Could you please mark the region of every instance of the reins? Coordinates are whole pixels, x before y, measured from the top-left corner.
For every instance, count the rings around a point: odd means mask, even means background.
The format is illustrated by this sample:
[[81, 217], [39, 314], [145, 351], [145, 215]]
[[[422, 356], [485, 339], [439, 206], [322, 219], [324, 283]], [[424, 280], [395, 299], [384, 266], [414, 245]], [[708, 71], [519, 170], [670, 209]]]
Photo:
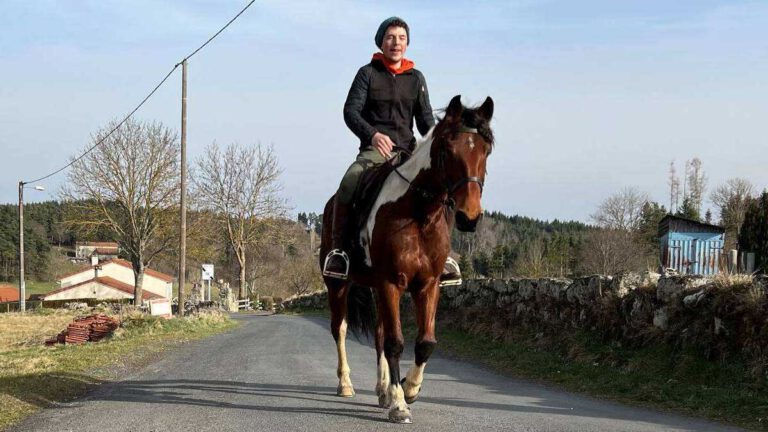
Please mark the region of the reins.
[[[470, 176], [462, 178], [450, 185], [446, 185], [442, 192], [435, 193], [428, 191], [413, 184], [413, 181], [405, 177], [398, 169], [398, 167], [394, 167], [393, 170], [403, 180], [409, 184], [409, 188], [413, 189], [417, 193], [426, 200], [433, 200], [446, 193], [447, 197], [442, 200], [442, 204], [452, 211], [455, 207], [456, 203], [453, 197], [453, 193], [465, 184], [474, 183], [478, 184], [482, 193], [483, 187], [483, 182], [481, 178], [474, 176]], [[445, 167], [445, 149], [441, 148], [438, 158], [438, 169], [443, 172]], [[458, 132], [479, 134], [477, 128], [472, 128], [461, 126]], [[412, 157], [412, 152], [403, 148], [398, 148], [398, 151], [405, 153], [408, 157]]]

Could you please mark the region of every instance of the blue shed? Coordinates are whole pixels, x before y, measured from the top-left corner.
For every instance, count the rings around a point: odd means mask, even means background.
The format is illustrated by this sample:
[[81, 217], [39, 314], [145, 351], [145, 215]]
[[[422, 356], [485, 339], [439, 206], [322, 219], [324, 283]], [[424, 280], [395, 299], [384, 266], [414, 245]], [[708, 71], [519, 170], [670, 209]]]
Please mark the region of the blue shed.
[[658, 230], [661, 255], [661, 262], [664, 268], [672, 268], [683, 274], [713, 275], [719, 273], [721, 265], [721, 255], [724, 259], [723, 252], [725, 231], [722, 227], [671, 215], [667, 215], [660, 221]]

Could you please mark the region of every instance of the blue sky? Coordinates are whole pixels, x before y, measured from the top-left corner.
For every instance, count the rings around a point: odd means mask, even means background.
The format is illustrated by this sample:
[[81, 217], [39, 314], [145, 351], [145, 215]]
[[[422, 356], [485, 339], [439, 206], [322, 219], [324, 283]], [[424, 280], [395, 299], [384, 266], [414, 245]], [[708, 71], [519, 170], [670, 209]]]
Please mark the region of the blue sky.
[[[484, 204], [487, 209], [548, 219], [587, 219], [602, 199], [624, 187], [633, 185], [668, 206], [666, 178], [669, 161], [676, 160], [680, 172], [684, 161], [698, 155], [713, 187], [734, 176], [748, 177], [760, 190], [768, 186], [768, 7], [765, 1], [626, 1], [410, 2], [259, 0], [234, 25], [191, 60], [189, 71], [189, 159], [194, 160], [211, 141], [273, 144], [282, 163], [284, 191], [295, 211], [320, 211], [356, 153], [357, 141], [343, 124], [342, 105], [355, 72], [374, 52], [373, 34], [382, 18], [400, 15], [412, 26], [408, 55], [428, 79], [433, 107], [443, 107], [455, 94], [462, 94], [466, 104], [479, 103], [489, 94], [496, 102], [494, 126], [498, 145], [490, 160]], [[0, 175], [0, 202], [16, 202], [18, 180], [39, 177], [57, 168], [89, 143], [90, 135], [104, 124], [129, 112], [174, 64], [229, 20], [247, 1], [31, 1], [11, 0], [0, 3], [0, 148], [3, 154]], [[136, 116], [179, 128], [180, 70]], [[65, 176], [61, 174], [45, 182], [47, 192], [28, 191], [27, 200], [53, 199]]]

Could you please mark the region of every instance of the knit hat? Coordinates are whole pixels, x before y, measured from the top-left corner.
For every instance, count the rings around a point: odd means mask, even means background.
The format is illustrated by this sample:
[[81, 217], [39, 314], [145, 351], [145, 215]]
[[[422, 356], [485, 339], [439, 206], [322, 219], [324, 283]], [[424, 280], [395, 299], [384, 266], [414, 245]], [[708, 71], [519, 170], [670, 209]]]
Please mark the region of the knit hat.
[[410, 38], [409, 27], [405, 21], [398, 17], [394, 16], [389, 18], [388, 18], [381, 23], [375, 36], [375, 42], [377, 47], [381, 48], [386, 30], [396, 21], [403, 22], [406, 33], [408, 39], [407, 43], [409, 46]]

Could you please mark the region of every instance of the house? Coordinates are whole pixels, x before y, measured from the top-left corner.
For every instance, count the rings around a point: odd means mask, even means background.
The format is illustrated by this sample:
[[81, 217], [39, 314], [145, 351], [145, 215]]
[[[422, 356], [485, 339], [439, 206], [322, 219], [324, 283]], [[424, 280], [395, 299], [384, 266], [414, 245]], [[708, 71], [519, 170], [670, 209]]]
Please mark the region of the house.
[[720, 272], [725, 236], [725, 228], [672, 215], [667, 215], [660, 221], [658, 231], [660, 246], [661, 262], [663, 267], [673, 269], [683, 274], [713, 275]]
[[118, 244], [114, 242], [77, 242], [75, 248], [75, 261], [90, 262], [92, 257], [97, 257], [101, 261], [105, 261], [118, 258], [119, 250]]
[[[128, 261], [120, 259], [113, 259], [93, 266], [88, 266], [74, 272], [59, 276], [57, 281], [60, 288], [44, 295], [44, 300], [79, 299], [85, 298], [112, 299], [129, 298], [133, 296], [135, 281], [132, 265]], [[151, 269], [145, 269], [143, 284], [143, 299], [161, 298], [170, 299], [172, 295], [172, 287], [173, 277]], [[123, 296], [126, 292], [130, 294], [127, 298]]]
[[[105, 300], [126, 299], [133, 299], [134, 295], [134, 285], [122, 282], [107, 276], [100, 276], [52, 291], [44, 295], [42, 299], [47, 301], [56, 300], [68, 300], [92, 298]], [[151, 300], [167, 300], [166, 298], [148, 290], [144, 289], [142, 292], [142, 297], [144, 301]]]
[[19, 301], [19, 288], [10, 285], [0, 284], [0, 303], [7, 302], [15, 302]]

